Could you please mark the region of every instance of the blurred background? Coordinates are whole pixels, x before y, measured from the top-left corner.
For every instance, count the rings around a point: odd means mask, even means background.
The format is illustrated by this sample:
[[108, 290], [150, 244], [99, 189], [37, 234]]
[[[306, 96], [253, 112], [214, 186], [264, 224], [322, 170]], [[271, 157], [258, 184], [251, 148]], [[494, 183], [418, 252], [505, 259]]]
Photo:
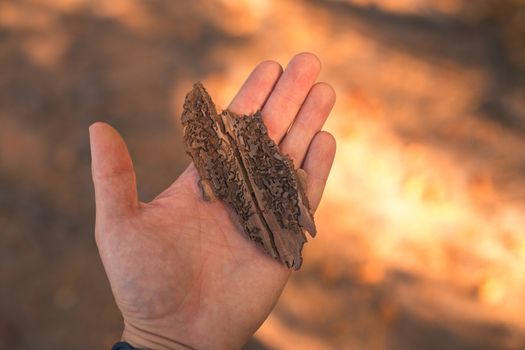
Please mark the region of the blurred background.
[[182, 145], [179, 121], [182, 100], [194, 81], [202, 80], [219, 106], [225, 108], [251, 69], [261, 60], [274, 59], [285, 65], [295, 52], [312, 51], [324, 62], [320, 79], [334, 85], [339, 98], [327, 127], [338, 139], [338, 154], [317, 218], [320, 234], [305, 249], [305, 264], [300, 272], [294, 274], [274, 312], [244, 349], [525, 349], [525, 34], [525, 0], [321, 0], [317, 1], [257, 0], [186, 1], [178, 0], [0, 0], [0, 349], [108, 349], [120, 335], [122, 324], [93, 241], [94, 209], [87, 128], [99, 119], [113, 124], [125, 137], [135, 162], [141, 199], [147, 202], [172, 182], [189, 162]]

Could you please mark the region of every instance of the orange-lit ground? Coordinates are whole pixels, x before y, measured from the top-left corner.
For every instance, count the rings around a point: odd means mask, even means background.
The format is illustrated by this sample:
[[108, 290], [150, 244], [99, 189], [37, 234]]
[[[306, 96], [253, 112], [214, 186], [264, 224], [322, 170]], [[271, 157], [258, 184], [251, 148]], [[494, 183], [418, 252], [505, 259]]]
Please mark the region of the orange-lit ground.
[[300, 273], [294, 274], [274, 312], [246, 349], [525, 349], [525, 86], [521, 61], [524, 44], [512, 41], [525, 29], [501, 23], [492, 13], [511, 13], [525, 19], [524, 5], [519, 0], [498, 2], [504, 10], [487, 0], [478, 8], [459, 0], [245, 1], [21, 0], [0, 3], [0, 348], [19, 349], [108, 348], [120, 332], [120, 322], [92, 240], [93, 210], [86, 129], [93, 120], [107, 120], [121, 130], [134, 156], [142, 198], [147, 201], [173, 180], [188, 162], [181, 145], [178, 118], [183, 97], [193, 81], [202, 79], [215, 100], [224, 108], [253, 66], [262, 59], [275, 59], [284, 64], [296, 51], [314, 51], [323, 61], [322, 80], [332, 83], [338, 94], [338, 102], [327, 127], [338, 139], [338, 153], [317, 219], [320, 235], [305, 247], [305, 264]]

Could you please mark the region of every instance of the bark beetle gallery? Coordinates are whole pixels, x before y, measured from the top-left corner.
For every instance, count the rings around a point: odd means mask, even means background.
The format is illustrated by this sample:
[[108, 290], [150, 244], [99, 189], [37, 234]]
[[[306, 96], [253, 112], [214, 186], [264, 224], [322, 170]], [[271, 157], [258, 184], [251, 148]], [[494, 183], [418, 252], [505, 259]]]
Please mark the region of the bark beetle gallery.
[[291, 158], [280, 153], [278, 146], [268, 135], [259, 112], [249, 115], [238, 115], [228, 110], [218, 113], [212, 99], [199, 81], [186, 96], [182, 117], [182, 122], [187, 150], [192, 159], [200, 177], [199, 183], [203, 193], [204, 200], [211, 201], [217, 198], [228, 204], [236, 215], [246, 235], [264, 249], [266, 253], [291, 268], [299, 269], [302, 263], [301, 251], [306, 239], [303, 229], [307, 230], [313, 238], [317, 232], [305, 192], [306, 173], [301, 169], [295, 170]]

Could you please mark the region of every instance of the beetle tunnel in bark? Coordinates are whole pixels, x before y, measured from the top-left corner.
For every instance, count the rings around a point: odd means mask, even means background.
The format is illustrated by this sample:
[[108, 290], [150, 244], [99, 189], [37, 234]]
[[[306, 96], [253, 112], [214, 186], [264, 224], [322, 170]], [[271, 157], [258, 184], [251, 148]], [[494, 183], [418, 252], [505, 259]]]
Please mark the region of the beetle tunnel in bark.
[[233, 210], [248, 237], [262, 247], [266, 253], [291, 268], [299, 269], [302, 263], [301, 251], [306, 239], [303, 229], [307, 230], [313, 238], [317, 234], [313, 218], [305, 192], [306, 173], [301, 169], [295, 170], [291, 158], [280, 153], [278, 145], [268, 136], [267, 130], [258, 111], [252, 115], [239, 115], [227, 110], [218, 114], [211, 98], [201, 83], [197, 82], [186, 96], [182, 118], [184, 137], [188, 153], [191, 157], [200, 176], [199, 183], [203, 193], [204, 200], [211, 201], [217, 198], [228, 204]]

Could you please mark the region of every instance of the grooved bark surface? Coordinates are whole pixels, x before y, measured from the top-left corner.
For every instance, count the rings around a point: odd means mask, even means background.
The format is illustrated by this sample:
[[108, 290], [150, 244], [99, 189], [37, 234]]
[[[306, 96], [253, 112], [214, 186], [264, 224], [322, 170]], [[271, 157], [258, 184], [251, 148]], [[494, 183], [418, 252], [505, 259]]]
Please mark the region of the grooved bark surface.
[[307, 230], [312, 237], [317, 233], [304, 188], [306, 173], [300, 169], [296, 171], [290, 158], [280, 153], [278, 146], [268, 135], [259, 111], [252, 115], [239, 115], [227, 110], [217, 114], [215, 106], [202, 84], [198, 81], [186, 96], [182, 118], [187, 153], [191, 156], [200, 176], [199, 183], [205, 200], [221, 199], [231, 207], [247, 236], [263, 248], [266, 253], [291, 268], [299, 269], [302, 263], [301, 251], [306, 239], [303, 229]]

